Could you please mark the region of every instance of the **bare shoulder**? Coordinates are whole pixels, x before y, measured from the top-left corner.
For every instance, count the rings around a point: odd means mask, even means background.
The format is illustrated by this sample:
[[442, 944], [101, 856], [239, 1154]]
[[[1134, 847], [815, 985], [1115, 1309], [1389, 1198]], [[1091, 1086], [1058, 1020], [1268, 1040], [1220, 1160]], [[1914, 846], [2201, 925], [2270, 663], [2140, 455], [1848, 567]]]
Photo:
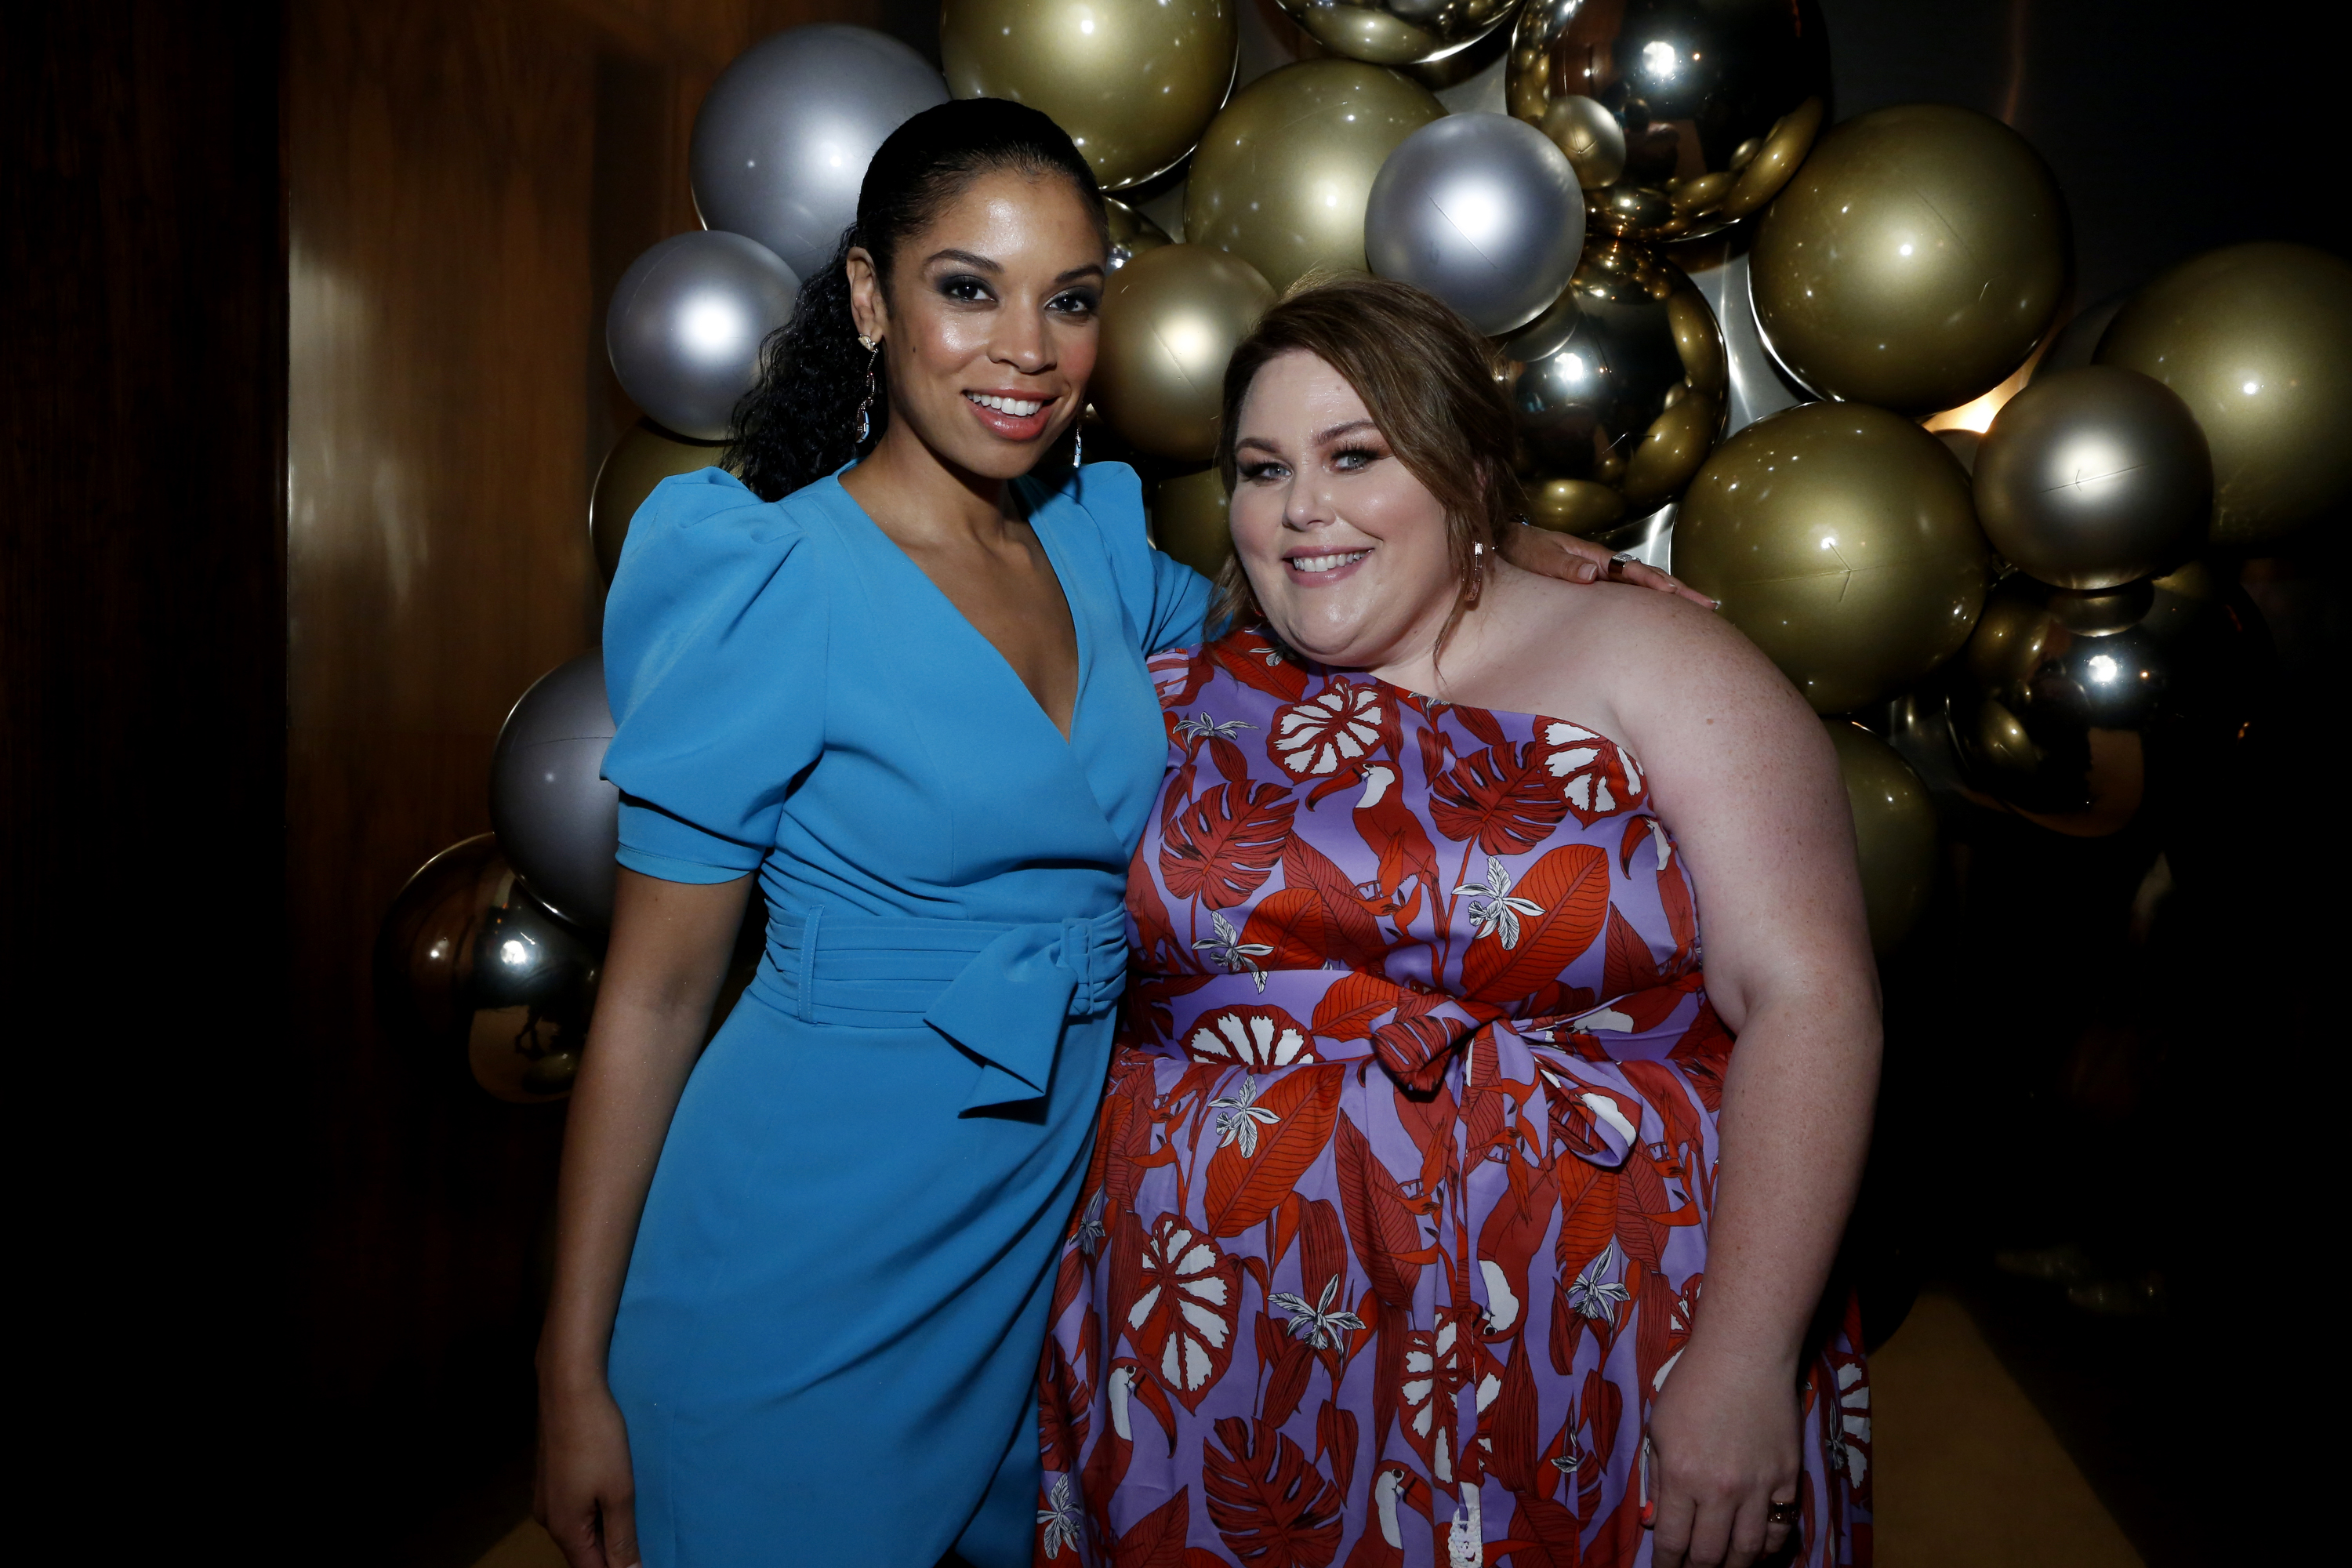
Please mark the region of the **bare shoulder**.
[[1646, 587], [1610, 583], [1580, 585], [1531, 577], [1519, 588], [1525, 615], [1519, 635], [1591, 678], [1602, 678], [1612, 689], [1643, 690], [1662, 680], [1685, 689], [1694, 679], [1727, 681], [1738, 686], [1759, 680], [1784, 686], [1786, 682], [1751, 641], [1724, 619], [1682, 597]]

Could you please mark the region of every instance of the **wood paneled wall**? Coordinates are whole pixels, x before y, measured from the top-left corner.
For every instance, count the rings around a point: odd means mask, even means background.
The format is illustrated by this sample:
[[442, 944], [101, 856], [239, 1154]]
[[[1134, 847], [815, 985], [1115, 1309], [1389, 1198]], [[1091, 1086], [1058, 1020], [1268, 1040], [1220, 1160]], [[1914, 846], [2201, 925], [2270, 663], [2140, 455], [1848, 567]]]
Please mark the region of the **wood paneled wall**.
[[[287, 900], [295, 1044], [310, 1103], [303, 1163], [312, 1186], [301, 1352], [317, 1420], [350, 1447], [336, 1462], [383, 1499], [459, 1496], [527, 1443], [540, 1239], [560, 1140], [562, 1108], [498, 1104], [471, 1086], [457, 1056], [429, 1056], [378, 1032], [369, 983], [369, 950], [381, 915], [407, 875], [432, 852], [487, 827], [486, 768], [500, 721], [532, 679], [595, 643], [602, 599], [585, 524], [589, 485], [610, 438], [635, 415], [614, 384], [601, 347], [604, 308], [616, 277], [646, 245], [696, 225], [684, 165], [693, 110], [716, 71], [754, 37], [800, 21], [872, 19], [857, 0], [755, 5], [749, 0], [293, 0], [287, 36], [289, 386], [287, 437]], [[445, 1552], [386, 1540], [385, 1556], [416, 1562]]]

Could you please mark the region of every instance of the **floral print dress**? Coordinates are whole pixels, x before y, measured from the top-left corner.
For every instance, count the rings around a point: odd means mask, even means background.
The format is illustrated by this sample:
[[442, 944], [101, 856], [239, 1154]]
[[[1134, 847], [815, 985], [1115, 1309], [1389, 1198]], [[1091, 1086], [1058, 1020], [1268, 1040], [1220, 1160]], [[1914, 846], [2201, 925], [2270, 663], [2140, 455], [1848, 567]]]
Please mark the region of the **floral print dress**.
[[[1169, 770], [1126, 899], [1136, 965], [1088, 1172], [1060, 1262], [1043, 1367], [1038, 1563], [1264, 1568], [1613, 1564], [1647, 1561], [1638, 1460], [1650, 1406], [1672, 1371], [1703, 1289], [1722, 1084], [1733, 1040], [1706, 1004], [1694, 890], [1633, 756], [1570, 721], [1440, 704], [1361, 675], [1320, 670], [1248, 630], [1152, 661], [1169, 727]], [[1852, 1309], [1804, 1369], [1801, 1562], [1867, 1563], [1868, 1387]]]

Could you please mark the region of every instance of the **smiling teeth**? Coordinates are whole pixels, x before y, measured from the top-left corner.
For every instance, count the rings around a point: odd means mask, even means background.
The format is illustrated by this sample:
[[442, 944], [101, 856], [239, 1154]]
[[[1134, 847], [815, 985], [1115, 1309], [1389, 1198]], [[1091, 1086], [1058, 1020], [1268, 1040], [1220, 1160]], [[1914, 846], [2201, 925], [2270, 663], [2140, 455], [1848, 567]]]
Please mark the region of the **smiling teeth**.
[[1309, 574], [1318, 574], [1332, 571], [1363, 559], [1370, 551], [1360, 551], [1355, 552], [1292, 558], [1288, 563], [1295, 571]]
[[1045, 406], [1044, 402], [1006, 398], [987, 395], [966, 393], [967, 397], [980, 405], [1018, 417], [1033, 416]]

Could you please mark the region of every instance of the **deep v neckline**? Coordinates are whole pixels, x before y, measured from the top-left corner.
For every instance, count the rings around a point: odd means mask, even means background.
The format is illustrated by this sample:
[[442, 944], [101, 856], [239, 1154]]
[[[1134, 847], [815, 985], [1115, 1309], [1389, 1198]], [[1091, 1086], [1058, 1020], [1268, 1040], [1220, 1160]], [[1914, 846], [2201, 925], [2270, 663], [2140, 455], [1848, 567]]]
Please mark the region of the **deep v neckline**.
[[1017, 519], [1031, 527], [1045, 557], [1072, 629], [1077, 665], [1068, 729], [1066, 732], [997, 644], [982, 632], [928, 573], [870, 514], [835, 475], [834, 483], [886, 553], [896, 560], [958, 625], [988, 653], [1064, 748], [1074, 752], [1092, 661], [1089, 631], [1072, 597], [1069, 571], [1055, 534], [1040, 520], [1052, 498], [1043, 495], [1028, 505], [1017, 480], [1012, 481], [1013, 497], [1023, 506]]

